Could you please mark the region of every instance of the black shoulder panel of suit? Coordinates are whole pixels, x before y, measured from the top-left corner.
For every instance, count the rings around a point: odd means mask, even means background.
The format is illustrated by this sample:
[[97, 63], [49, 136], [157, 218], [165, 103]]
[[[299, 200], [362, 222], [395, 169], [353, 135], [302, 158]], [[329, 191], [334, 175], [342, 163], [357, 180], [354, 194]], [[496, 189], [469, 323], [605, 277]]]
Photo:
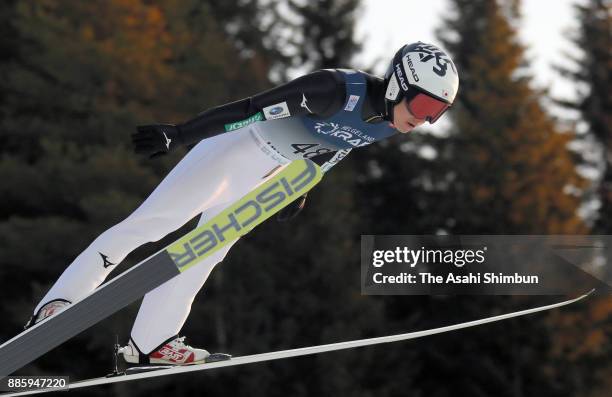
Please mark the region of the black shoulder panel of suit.
[[379, 120], [383, 119], [388, 120], [386, 116], [385, 103], [384, 97], [385, 93], [385, 87], [384, 80], [380, 77], [363, 72], [359, 72], [364, 75], [367, 85], [367, 97], [363, 109], [362, 115], [364, 120]]
[[346, 91], [344, 79], [338, 71], [332, 70], [319, 70], [248, 98], [206, 110], [193, 119], [178, 125], [182, 141], [186, 144], [195, 143], [202, 139], [223, 133], [226, 125], [248, 119], [269, 106], [286, 102], [291, 115], [296, 116], [311, 114], [324, 117], [334, 114], [341, 109], [345, 99]]

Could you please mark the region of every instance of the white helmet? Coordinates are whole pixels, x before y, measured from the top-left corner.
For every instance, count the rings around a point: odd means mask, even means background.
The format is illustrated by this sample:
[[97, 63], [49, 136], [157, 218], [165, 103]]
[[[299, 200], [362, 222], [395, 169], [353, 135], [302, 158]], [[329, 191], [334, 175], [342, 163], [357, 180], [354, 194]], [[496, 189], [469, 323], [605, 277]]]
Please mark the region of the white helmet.
[[385, 74], [385, 81], [386, 87], [385, 98], [387, 117], [393, 122], [393, 107], [405, 98], [408, 100], [410, 112], [416, 117], [434, 123], [452, 104], [458, 91], [459, 79], [456, 67], [448, 55], [437, 47], [433, 45], [420, 42], [404, 45], [395, 55]]

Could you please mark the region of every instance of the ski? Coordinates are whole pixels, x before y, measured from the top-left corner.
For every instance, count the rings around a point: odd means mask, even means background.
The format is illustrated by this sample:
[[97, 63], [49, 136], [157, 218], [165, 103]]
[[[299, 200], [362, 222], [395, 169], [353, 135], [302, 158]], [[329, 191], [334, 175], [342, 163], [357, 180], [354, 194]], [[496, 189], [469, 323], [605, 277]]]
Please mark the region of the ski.
[[205, 258], [229, 243], [246, 234], [271, 216], [308, 191], [322, 179], [322, 172], [319, 166], [309, 160], [296, 160], [281, 168], [273, 176], [224, 210], [205, 224], [195, 229], [173, 243], [104, 284], [82, 299], [76, 302], [57, 314], [44, 320], [14, 337], [0, 346], [0, 379], [16, 371], [60, 344], [133, 302], [163, 283], [201, 262]]
[[[175, 368], [175, 365], [156, 365], [153, 364], [149, 365], [145, 365], [129, 367], [123, 372], [119, 372], [116, 367], [111, 374], [106, 375], [106, 378], [114, 377], [119, 376], [129, 376], [134, 374], [146, 372], [157, 371], [162, 369], [166, 369]], [[205, 360], [202, 364], [230, 360], [232, 356], [228, 354], [224, 353], [211, 353]]]
[[[572, 304], [581, 300], [592, 294], [594, 289], [587, 293], [576, 298], [556, 303], [524, 310], [436, 328], [407, 333], [321, 345], [244, 356], [208, 363], [193, 365], [168, 367], [129, 374], [85, 380], [69, 384], [69, 390], [107, 384], [192, 372], [224, 367], [241, 365], [322, 353], [327, 352], [380, 344], [412, 339], [439, 334], [523, 316], [530, 314], [549, 310]], [[41, 389], [12, 393], [5, 393], [0, 396], [17, 396], [35, 394], [51, 391], [57, 391], [57, 389]]]

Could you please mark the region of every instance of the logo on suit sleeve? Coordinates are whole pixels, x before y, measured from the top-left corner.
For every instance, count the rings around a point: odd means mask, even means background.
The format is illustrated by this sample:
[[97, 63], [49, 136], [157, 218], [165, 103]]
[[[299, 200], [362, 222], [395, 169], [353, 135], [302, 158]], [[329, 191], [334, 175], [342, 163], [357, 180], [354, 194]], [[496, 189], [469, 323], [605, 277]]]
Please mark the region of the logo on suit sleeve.
[[168, 137], [164, 131], [163, 134], [165, 138], [165, 144], [168, 150], [169, 150], [169, 146], [172, 140], [169, 138]]
[[114, 266], [117, 264], [112, 263], [108, 260], [108, 256], [99, 252], [99, 254], [101, 257], [103, 261], [103, 267], [106, 268], [111, 267], [109, 266]]
[[358, 102], [360, 98], [360, 96], [354, 95], [350, 95], [350, 96], [344, 109], [346, 111], [353, 111]]
[[307, 97], [306, 99], [305, 94], [302, 94], [302, 101], [300, 105], [301, 107], [306, 109], [308, 112], [312, 114], [313, 112], [308, 108], [307, 101]]
[[283, 118], [288, 117], [291, 115], [288, 108], [287, 102], [281, 102], [283, 103], [278, 103], [264, 108], [263, 111], [266, 120], [270, 120]]

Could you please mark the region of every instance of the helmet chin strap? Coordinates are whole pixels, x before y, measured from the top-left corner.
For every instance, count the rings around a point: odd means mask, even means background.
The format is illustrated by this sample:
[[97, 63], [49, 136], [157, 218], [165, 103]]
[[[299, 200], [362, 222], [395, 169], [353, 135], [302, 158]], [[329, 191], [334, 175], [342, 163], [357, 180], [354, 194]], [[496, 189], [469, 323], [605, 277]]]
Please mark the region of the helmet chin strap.
[[386, 116], [387, 120], [391, 122], [392, 123], [394, 122], [393, 113], [393, 109], [395, 105], [395, 104], [390, 101], [385, 101]]

